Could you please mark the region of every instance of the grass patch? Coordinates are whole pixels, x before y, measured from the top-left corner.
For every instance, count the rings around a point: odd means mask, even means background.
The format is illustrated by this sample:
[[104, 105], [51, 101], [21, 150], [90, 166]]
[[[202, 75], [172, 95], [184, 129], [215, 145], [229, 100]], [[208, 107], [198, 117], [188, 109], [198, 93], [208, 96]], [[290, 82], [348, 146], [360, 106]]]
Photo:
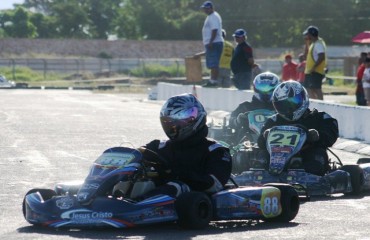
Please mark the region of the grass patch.
[[9, 67], [4, 67], [0, 68], [0, 74], [5, 76], [8, 80], [12, 80], [16, 82], [25, 82], [29, 83], [41, 81], [45, 81], [45, 79], [52, 80], [58, 80], [62, 79], [67, 76], [66, 75], [54, 73], [55, 72], [49, 72], [46, 74], [42, 73], [44, 72], [35, 71], [30, 68], [26, 67], [18, 67], [13, 69]]
[[143, 67], [132, 69], [130, 72], [131, 75], [137, 77], [146, 77], [150, 78], [165, 77], [184, 77], [185, 75], [185, 66], [180, 66], [176, 64], [175, 64], [168, 66], [161, 65], [157, 64], [151, 64], [149, 65], [144, 65]]

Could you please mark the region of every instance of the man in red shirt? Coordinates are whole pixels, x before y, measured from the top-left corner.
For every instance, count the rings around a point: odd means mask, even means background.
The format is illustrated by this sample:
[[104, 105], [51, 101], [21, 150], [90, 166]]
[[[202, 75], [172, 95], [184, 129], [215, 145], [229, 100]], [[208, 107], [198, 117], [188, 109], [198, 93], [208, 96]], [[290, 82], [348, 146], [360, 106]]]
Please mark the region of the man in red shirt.
[[289, 54], [285, 56], [285, 63], [282, 68], [282, 75], [281, 79], [282, 81], [293, 80], [297, 80], [297, 63], [296, 63], [292, 60], [292, 56]]
[[363, 86], [362, 85], [362, 79], [365, 68], [365, 64], [364, 61], [367, 56], [367, 54], [366, 52], [362, 52], [359, 59], [359, 65], [357, 69], [356, 82], [356, 92], [355, 90], [356, 97], [356, 101], [357, 105], [362, 106], [367, 106], [367, 100], [365, 99]]

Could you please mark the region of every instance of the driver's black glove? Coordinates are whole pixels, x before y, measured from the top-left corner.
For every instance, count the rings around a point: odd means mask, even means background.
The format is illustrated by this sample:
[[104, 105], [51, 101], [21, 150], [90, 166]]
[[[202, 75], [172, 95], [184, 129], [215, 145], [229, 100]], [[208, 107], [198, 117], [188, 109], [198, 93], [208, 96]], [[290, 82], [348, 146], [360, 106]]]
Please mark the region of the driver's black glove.
[[315, 129], [309, 129], [308, 131], [307, 138], [307, 142], [315, 142], [319, 140], [319, 132]]
[[246, 113], [239, 113], [236, 120], [237, 125], [243, 127], [248, 128], [249, 126], [249, 122], [248, 117]]
[[263, 138], [266, 140], [270, 132], [270, 129], [266, 129], [263, 134]]

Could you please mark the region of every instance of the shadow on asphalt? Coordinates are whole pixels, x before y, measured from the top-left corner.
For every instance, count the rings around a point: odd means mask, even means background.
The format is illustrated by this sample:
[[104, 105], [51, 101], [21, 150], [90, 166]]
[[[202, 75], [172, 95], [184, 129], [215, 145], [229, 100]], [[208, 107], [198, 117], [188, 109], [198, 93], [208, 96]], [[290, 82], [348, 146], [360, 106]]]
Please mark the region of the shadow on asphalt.
[[211, 222], [208, 228], [201, 230], [189, 230], [181, 228], [174, 223], [160, 224], [144, 226], [140, 226], [135, 228], [122, 229], [108, 228], [85, 228], [81, 229], [73, 228], [74, 229], [65, 228], [55, 229], [38, 226], [29, 226], [18, 228], [19, 233], [34, 235], [33, 234], [49, 235], [54, 237], [59, 236], [88, 239], [118, 239], [136, 237], [141, 237], [144, 239], [173, 239], [173, 236], [178, 236], [182, 239], [191, 239], [196, 236], [201, 235], [205, 236], [210, 235], [221, 234], [229, 232], [237, 232], [256, 231], [261, 230], [283, 228], [296, 227], [300, 224], [295, 222], [283, 223], [273, 223], [256, 220], [241, 220], [235, 221], [227, 221]]
[[352, 199], [350, 200], [362, 199], [365, 197], [370, 196], [370, 192], [368, 191], [366, 192], [364, 192], [358, 195], [340, 194], [336, 194], [324, 196], [313, 196], [307, 201], [301, 202], [301, 204], [308, 202], [325, 201], [345, 200], [347, 200]]

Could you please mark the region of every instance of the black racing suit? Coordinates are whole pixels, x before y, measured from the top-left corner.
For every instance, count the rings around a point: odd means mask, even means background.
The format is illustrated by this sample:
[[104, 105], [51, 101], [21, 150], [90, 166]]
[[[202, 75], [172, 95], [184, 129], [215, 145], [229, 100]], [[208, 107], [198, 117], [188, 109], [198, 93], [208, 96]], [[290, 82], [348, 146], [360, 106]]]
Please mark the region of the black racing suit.
[[[161, 193], [173, 196], [178, 196], [184, 189], [183, 183], [187, 185], [192, 190], [210, 192], [216, 192], [222, 189], [229, 179], [231, 175], [231, 171], [232, 163], [229, 149], [224, 147], [216, 142], [206, 138], [208, 131], [208, 127], [206, 126], [199, 132], [191, 137], [179, 142], [168, 140], [166, 141], [154, 140], [146, 145], [145, 147], [157, 153], [168, 161], [171, 172], [156, 183], [157, 188], [148, 195], [153, 195]], [[174, 184], [167, 185], [169, 182], [177, 184], [182, 189], [175, 191]]]
[[250, 111], [261, 109], [266, 109], [270, 110], [275, 111], [274, 106], [273, 108], [272, 102], [268, 102], [260, 101], [257, 97], [253, 96], [251, 102], [247, 101], [240, 103], [238, 107], [231, 113], [229, 121], [229, 127], [236, 130], [235, 131], [235, 132], [237, 136], [235, 136], [238, 140], [238, 141], [242, 139], [246, 134], [246, 133], [250, 131], [249, 126], [249, 122], [247, 121], [240, 123], [237, 120], [238, 115], [241, 113], [246, 113]]
[[261, 149], [266, 149], [266, 145], [264, 135], [264, 131], [274, 126], [287, 125], [301, 125], [309, 129], [314, 129], [318, 131], [319, 135], [319, 141], [307, 143], [302, 148], [299, 154], [302, 158], [304, 168], [307, 172], [318, 175], [324, 175], [329, 170], [328, 157], [326, 150], [327, 148], [332, 146], [337, 140], [339, 133], [337, 120], [332, 117], [328, 114], [324, 112], [320, 112], [315, 109], [312, 110], [308, 109], [306, 111], [300, 119], [295, 121], [289, 121], [283, 118], [278, 114], [275, 115], [267, 120], [261, 130], [261, 133], [258, 139], [258, 144]]

